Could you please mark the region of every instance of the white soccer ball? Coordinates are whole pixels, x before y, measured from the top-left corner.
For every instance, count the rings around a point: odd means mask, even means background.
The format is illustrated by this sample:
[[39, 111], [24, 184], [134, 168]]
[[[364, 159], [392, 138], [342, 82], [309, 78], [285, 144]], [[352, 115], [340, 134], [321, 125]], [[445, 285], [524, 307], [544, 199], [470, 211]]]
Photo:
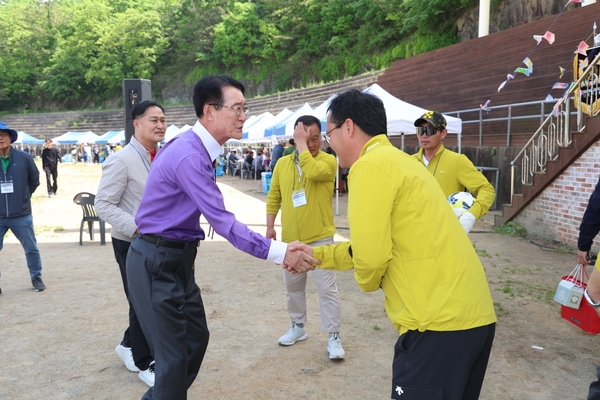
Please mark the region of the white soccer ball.
[[475, 199], [470, 193], [466, 192], [457, 192], [452, 194], [448, 197], [448, 201], [453, 209], [456, 215], [459, 217], [470, 209], [473, 204]]

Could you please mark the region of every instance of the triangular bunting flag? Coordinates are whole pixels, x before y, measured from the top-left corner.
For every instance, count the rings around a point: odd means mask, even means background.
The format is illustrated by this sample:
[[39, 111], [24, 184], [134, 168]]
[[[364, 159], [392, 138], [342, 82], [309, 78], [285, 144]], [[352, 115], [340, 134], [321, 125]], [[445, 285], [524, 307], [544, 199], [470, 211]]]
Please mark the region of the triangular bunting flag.
[[515, 73], [521, 73], [527, 76], [531, 75], [530, 74], [529, 70], [526, 68], [524, 68], [520, 67], [515, 70]]
[[574, 52], [576, 53], [583, 54], [581, 55], [587, 56], [587, 49], [590, 47], [583, 41], [581, 41], [576, 51]]

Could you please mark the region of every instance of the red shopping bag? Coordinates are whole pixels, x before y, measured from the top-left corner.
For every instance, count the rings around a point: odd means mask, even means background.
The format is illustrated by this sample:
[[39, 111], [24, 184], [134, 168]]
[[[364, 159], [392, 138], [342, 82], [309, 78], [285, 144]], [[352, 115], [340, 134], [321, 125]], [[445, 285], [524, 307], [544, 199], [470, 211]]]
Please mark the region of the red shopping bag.
[[[561, 317], [589, 334], [596, 334], [600, 333], [600, 318], [597, 313], [595, 308], [593, 307], [585, 300], [582, 300], [578, 309], [573, 308], [561, 305]], [[588, 284], [582, 280], [587, 281], [588, 277], [586, 269], [583, 265], [581, 268], [582, 271], [581, 280], [576, 278], [572, 275], [565, 276], [561, 279], [571, 281], [585, 290]]]

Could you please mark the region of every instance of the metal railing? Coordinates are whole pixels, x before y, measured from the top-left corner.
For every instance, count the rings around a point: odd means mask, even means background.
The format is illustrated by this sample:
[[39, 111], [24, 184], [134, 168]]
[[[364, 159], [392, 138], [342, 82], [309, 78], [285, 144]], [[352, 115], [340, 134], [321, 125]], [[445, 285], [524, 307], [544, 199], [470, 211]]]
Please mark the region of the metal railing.
[[[540, 125], [543, 124], [545, 118], [549, 115], [552, 110], [552, 106], [559, 100], [554, 98], [551, 100], [534, 101], [487, 107], [485, 111], [480, 108], [460, 110], [448, 112], [444, 112], [444, 114], [458, 117], [462, 119], [463, 131], [473, 125], [477, 125], [479, 146], [485, 146], [484, 139], [490, 131], [499, 132], [499, 125], [505, 125], [505, 129], [503, 133], [506, 137], [506, 146], [509, 147], [513, 144], [514, 135], [531, 132]], [[574, 116], [578, 113], [574, 111], [570, 114]], [[496, 125], [493, 129], [490, 124]], [[573, 101], [573, 97], [568, 100]]]
[[[571, 100], [575, 99], [578, 106], [576, 111], [577, 119], [577, 129], [580, 133], [585, 128], [582, 105], [587, 104], [593, 105], [598, 101], [600, 89], [596, 65], [600, 63], [600, 54], [598, 54], [564, 96], [554, 105], [553, 110], [542, 122], [540, 126], [511, 163], [511, 199], [516, 194], [522, 194], [523, 185], [532, 185], [534, 174], [546, 172], [547, 162], [558, 158], [559, 148], [571, 145], [571, 128], [570, 124], [571, 110]], [[598, 107], [590, 106], [590, 115], [597, 115], [599, 110], [593, 109]], [[581, 98], [585, 96], [585, 101]]]

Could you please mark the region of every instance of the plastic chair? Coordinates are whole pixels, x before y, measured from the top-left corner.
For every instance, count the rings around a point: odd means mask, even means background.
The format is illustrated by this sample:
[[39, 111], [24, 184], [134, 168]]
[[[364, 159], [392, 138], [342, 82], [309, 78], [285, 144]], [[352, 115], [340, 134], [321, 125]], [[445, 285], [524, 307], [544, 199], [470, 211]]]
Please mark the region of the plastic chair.
[[105, 223], [97, 214], [94, 207], [95, 195], [87, 192], [81, 192], [74, 197], [73, 202], [81, 206], [83, 211], [83, 216], [80, 227], [80, 238], [79, 243], [82, 247], [82, 240], [84, 223], [87, 222], [90, 236], [90, 240], [93, 240], [93, 225], [94, 221], [98, 221], [100, 226], [101, 245], [105, 245]]
[[245, 174], [246, 176], [246, 178], [249, 179], [254, 176], [254, 171], [252, 168], [251, 164], [244, 162], [243, 169], [242, 167], [241, 173], [241, 177], [239, 178], [243, 179], [244, 177]]
[[233, 177], [235, 177], [235, 174], [239, 171], [240, 167], [239, 163], [235, 162], [228, 161], [228, 173]]

